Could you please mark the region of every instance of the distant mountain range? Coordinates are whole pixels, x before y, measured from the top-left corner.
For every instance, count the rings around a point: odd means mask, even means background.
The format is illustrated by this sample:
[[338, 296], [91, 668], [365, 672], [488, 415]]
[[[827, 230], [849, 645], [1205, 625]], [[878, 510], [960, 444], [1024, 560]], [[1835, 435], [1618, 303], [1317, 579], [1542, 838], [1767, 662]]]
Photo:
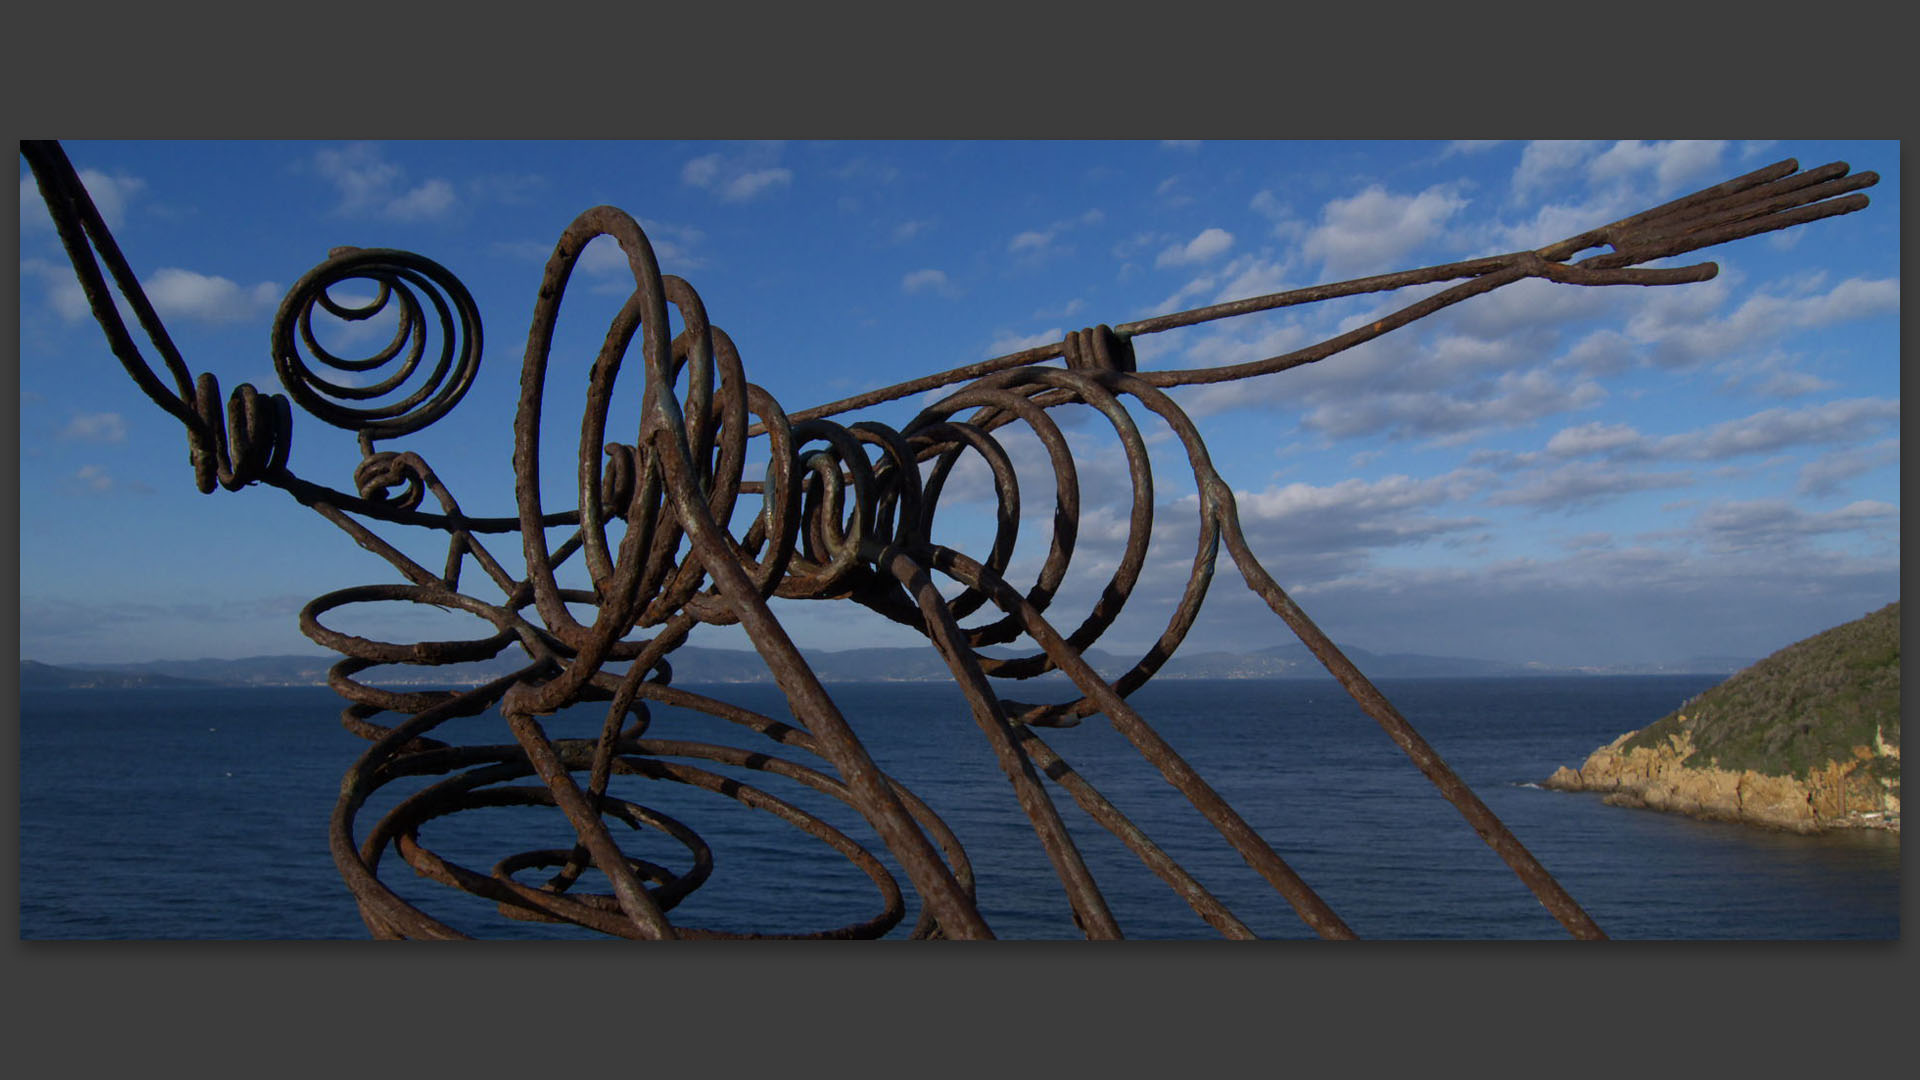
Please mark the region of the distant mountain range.
[[[22, 688], [249, 686], [325, 685], [328, 669], [340, 658], [330, 655], [279, 656], [54, 666], [23, 659], [20, 665]], [[1701, 656], [1666, 663], [1599, 667], [1556, 667], [1415, 654], [1378, 654], [1344, 644], [1340, 648], [1370, 679], [1571, 675], [1728, 674], [1749, 666], [1750, 658]], [[1304, 646], [1296, 641], [1250, 653], [1209, 652], [1177, 653], [1156, 677], [1162, 679], [1306, 679], [1331, 677]], [[822, 682], [938, 682], [952, 679], [944, 662], [932, 647], [868, 648], [836, 651], [802, 650]], [[675, 682], [692, 684], [769, 683], [774, 680], [757, 654], [749, 651], [685, 646], [669, 655]], [[368, 669], [358, 679], [380, 685], [477, 685], [518, 669], [520, 659], [504, 655], [491, 661], [434, 668], [394, 666]], [[1137, 663], [1137, 657], [1090, 648], [1084, 658], [1103, 676], [1113, 678]], [[988, 653], [1005, 657], [1021, 654], [998, 648]]]

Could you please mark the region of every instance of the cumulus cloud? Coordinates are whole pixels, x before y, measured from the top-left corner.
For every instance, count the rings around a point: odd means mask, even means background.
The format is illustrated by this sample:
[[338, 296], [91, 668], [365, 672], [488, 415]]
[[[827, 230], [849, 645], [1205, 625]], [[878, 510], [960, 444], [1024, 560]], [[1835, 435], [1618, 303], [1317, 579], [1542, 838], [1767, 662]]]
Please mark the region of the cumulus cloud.
[[1248, 206], [1253, 212], [1272, 222], [1271, 236], [1291, 245], [1298, 245], [1306, 234], [1307, 226], [1294, 216], [1291, 204], [1284, 201], [1268, 189], [1261, 189], [1250, 200]]
[[689, 160], [683, 167], [682, 174], [683, 183], [704, 188], [713, 186], [719, 176], [722, 157], [716, 153]]
[[1353, 478], [1322, 486], [1296, 482], [1258, 492], [1236, 492], [1236, 499], [1243, 522], [1255, 522], [1304, 524], [1314, 518], [1339, 535], [1398, 539], [1435, 532], [1438, 527], [1428, 522], [1410, 528], [1399, 515], [1466, 495], [1487, 480], [1483, 473], [1458, 471], [1424, 479], [1395, 474], [1372, 482]]
[[[1791, 335], [1868, 319], [1898, 315], [1899, 279], [1850, 278], [1823, 290], [1818, 281], [1784, 282], [1748, 297], [1728, 311], [1739, 284], [1735, 274], [1723, 273], [1719, 279], [1679, 289], [1662, 289], [1620, 297], [1601, 289], [1528, 290], [1545, 305], [1561, 305], [1560, 313], [1570, 318], [1603, 312], [1610, 305], [1624, 306], [1630, 312], [1621, 324], [1594, 329], [1565, 352], [1555, 364], [1597, 376], [1611, 375], [1646, 366], [1682, 371], [1711, 365], [1726, 375], [1728, 388], [1766, 396], [1794, 396], [1826, 388], [1824, 380], [1792, 369]], [[1462, 321], [1482, 318], [1479, 301], [1462, 307]], [[1491, 299], [1502, 300], [1530, 282], [1498, 291]], [[1514, 310], [1514, 318], [1524, 320], [1524, 311]]]
[[91, 310], [82, 287], [69, 267], [57, 266], [42, 259], [25, 259], [21, 261], [22, 277], [35, 277], [43, 282], [45, 303], [64, 321], [77, 322], [90, 316]]
[[1516, 197], [1524, 197], [1561, 180], [1597, 150], [1599, 144], [1592, 141], [1562, 140], [1532, 141], [1523, 149], [1520, 161], [1510, 181], [1510, 189]]
[[733, 152], [715, 152], [689, 160], [682, 168], [682, 182], [688, 185], [710, 191], [723, 202], [736, 203], [752, 201], [774, 189], [792, 185], [793, 171], [777, 164], [781, 148], [780, 144], [751, 144]]
[[1034, 252], [1044, 250], [1051, 242], [1054, 234], [1050, 231], [1027, 231], [1018, 234], [1011, 239], [1008, 245], [1008, 250], [1013, 253]]
[[1098, 224], [1104, 220], [1104, 212], [1097, 208], [1091, 208], [1074, 218], [1058, 220], [1041, 229], [1027, 230], [1018, 233], [1009, 241], [1007, 250], [1029, 262], [1037, 262], [1054, 255], [1067, 253], [1070, 249], [1056, 244], [1060, 237], [1075, 229]]
[[1221, 283], [1215, 302], [1260, 296], [1285, 291], [1292, 286], [1287, 277], [1290, 266], [1286, 261], [1275, 261], [1253, 256], [1242, 256], [1231, 261], [1218, 272]]
[[1818, 328], [1899, 312], [1899, 280], [1849, 278], [1823, 293], [1796, 296], [1762, 293], [1752, 296], [1723, 317], [1702, 319], [1699, 300], [1712, 300], [1711, 293], [1690, 304], [1682, 298], [1648, 304], [1627, 323], [1626, 334], [1645, 346], [1643, 355], [1664, 368], [1685, 368], [1725, 356], [1758, 343], [1775, 343], [1788, 333]]
[[126, 425], [123, 417], [118, 412], [75, 414], [59, 434], [60, 438], [79, 441], [103, 443], [120, 443], [126, 440]]
[[[137, 177], [108, 174], [92, 168], [84, 168], [77, 171], [95, 206], [110, 229], [118, 230], [124, 226], [129, 207], [135, 195], [146, 188], [145, 181]], [[35, 179], [30, 174], [20, 181], [20, 227], [23, 235], [40, 232], [54, 233], [54, 227]]]
[[917, 219], [903, 222], [895, 226], [890, 233], [891, 242], [898, 244], [908, 242], [934, 225], [933, 219]]
[[82, 466], [68, 478], [68, 491], [75, 494], [88, 495], [103, 495], [117, 492], [142, 494], [151, 492], [150, 488], [143, 484], [123, 482], [114, 477], [104, 465], [88, 464]]
[[445, 180], [436, 178], [427, 181], [391, 199], [384, 208], [385, 216], [399, 220], [417, 220], [442, 216], [452, 208], [456, 200], [453, 186]]
[[987, 355], [991, 358], [1063, 341], [1065, 334], [1063, 329], [1056, 326], [1034, 333], [1022, 335], [1016, 334], [1004, 334], [994, 339], [987, 347]]
[[144, 282], [144, 288], [156, 311], [164, 318], [181, 318], [213, 323], [246, 321], [265, 311], [277, 307], [282, 291], [275, 283], [263, 282], [243, 287], [229, 279], [179, 268], [160, 268]]
[[1380, 185], [1372, 185], [1353, 197], [1331, 201], [1323, 207], [1319, 223], [1308, 232], [1301, 248], [1307, 256], [1321, 260], [1328, 276], [1344, 278], [1405, 268], [1396, 262], [1439, 237], [1449, 221], [1468, 202], [1447, 185], [1438, 185], [1414, 195], [1392, 194]]
[[749, 201], [770, 188], [791, 184], [792, 172], [785, 168], [770, 168], [746, 172], [732, 178], [719, 190], [722, 201], [735, 202]]
[[1659, 194], [1672, 194], [1692, 182], [1710, 178], [1721, 168], [1721, 159], [1728, 144], [1722, 141], [1679, 140], [1653, 143], [1621, 140], [1587, 163], [1587, 176], [1596, 184], [1616, 182], [1650, 174]]
[[1225, 253], [1234, 243], [1234, 236], [1225, 230], [1215, 227], [1209, 227], [1184, 244], [1175, 244], [1164, 249], [1156, 258], [1156, 266], [1182, 266], [1210, 261]]
[[[705, 240], [704, 232], [696, 228], [640, 218], [640, 224], [660, 266], [669, 272], [701, 267], [706, 262], [693, 251]], [[614, 237], [602, 235], [591, 240], [582, 251], [575, 268], [586, 274], [621, 278], [620, 289], [631, 286], [631, 269], [625, 251]], [[551, 246], [529, 247], [529, 251], [537, 250], [542, 261], [551, 255]]]
[[926, 268], [910, 272], [903, 276], [901, 286], [903, 291], [909, 294], [931, 292], [944, 297], [958, 296], [958, 290], [950, 281], [947, 274], [941, 270], [933, 268]]
[[453, 186], [445, 179], [431, 178], [408, 188], [404, 168], [386, 159], [381, 149], [375, 144], [357, 143], [338, 148], [326, 148], [316, 151], [311, 161], [316, 171], [333, 185], [341, 198], [335, 212], [348, 216], [367, 216], [399, 221], [413, 221], [444, 217], [458, 202]]

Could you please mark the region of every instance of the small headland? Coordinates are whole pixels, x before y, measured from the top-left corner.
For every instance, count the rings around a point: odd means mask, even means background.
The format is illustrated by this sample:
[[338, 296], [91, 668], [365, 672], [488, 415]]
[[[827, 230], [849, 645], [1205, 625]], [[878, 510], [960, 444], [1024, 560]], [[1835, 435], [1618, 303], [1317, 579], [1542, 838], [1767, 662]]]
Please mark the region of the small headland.
[[1555, 790], [1602, 792], [1608, 804], [1649, 808], [1802, 833], [1851, 828], [1900, 830], [1900, 692], [1899, 603], [1895, 604], [1798, 642], [1739, 672], [1645, 728], [1625, 734], [1593, 752], [1579, 768], [1560, 767], [1542, 786]]

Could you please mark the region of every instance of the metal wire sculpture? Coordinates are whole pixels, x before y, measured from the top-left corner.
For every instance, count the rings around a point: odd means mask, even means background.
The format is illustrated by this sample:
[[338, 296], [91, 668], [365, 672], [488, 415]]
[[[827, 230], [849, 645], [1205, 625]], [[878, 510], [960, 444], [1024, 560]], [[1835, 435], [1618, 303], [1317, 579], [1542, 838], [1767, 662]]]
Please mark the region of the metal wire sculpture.
[[[213, 374], [190, 374], [60, 146], [21, 144], [95, 317], [131, 378], [186, 429], [198, 490], [277, 486], [389, 561], [405, 581], [342, 589], [313, 599], [299, 616], [306, 635], [342, 655], [328, 681], [348, 701], [342, 723], [372, 743], [346, 774], [330, 827], [331, 852], [374, 937], [463, 937], [382, 884], [377, 865], [389, 847], [417, 873], [485, 898], [516, 918], [572, 923], [623, 938], [881, 937], [905, 918], [903, 890], [875, 854], [810, 812], [697, 762], [784, 776], [847, 803], [873, 828], [921, 901], [914, 938], [989, 938], [966, 850], [929, 806], [881, 769], [770, 610], [769, 597], [850, 600], [922, 633], [945, 659], [1059, 878], [1075, 922], [1089, 939], [1122, 933], [1041, 780], [1048, 776], [1226, 938], [1253, 932], [1063, 759], [1041, 732], [1102, 714], [1321, 937], [1348, 938], [1354, 932], [1127, 701], [1171, 658], [1197, 617], [1223, 543], [1246, 584], [1291, 629], [1574, 938], [1605, 934], [1272, 578], [1246, 545], [1231, 493], [1168, 387], [1254, 378], [1321, 360], [1462, 301], [1532, 277], [1573, 285], [1674, 285], [1713, 278], [1715, 263], [1648, 269], [1651, 261], [1864, 208], [1877, 175], [1785, 161], [1543, 248], [1285, 292], [1069, 334], [1067, 339], [790, 414], [746, 376], [740, 355], [686, 281], [660, 272], [646, 234], [627, 213], [599, 206], [573, 220], [547, 262], [525, 354], [514, 435], [517, 517], [469, 517], [418, 453], [375, 447], [423, 429], [456, 406], [473, 381], [481, 352], [481, 318], [460, 280], [432, 260], [397, 250], [337, 249], [289, 290], [273, 323], [271, 350], [286, 396], [242, 385], [224, 400]], [[841, 853], [875, 882], [884, 910], [864, 922], [810, 934], [738, 934], [675, 924], [667, 913], [708, 879], [712, 854], [693, 828], [609, 791], [615, 773], [692, 784], [773, 813]], [[580, 439], [578, 507], [548, 511], [539, 484], [539, 437], [555, 315], [582, 249], [600, 235], [618, 240], [635, 283], [591, 369]], [[1157, 641], [1118, 678], [1105, 679], [1081, 658], [1116, 619], [1140, 577], [1153, 520], [1152, 478], [1138, 412], [1153, 413], [1179, 437], [1198, 487], [1199, 539], [1186, 589]], [[1457, 280], [1388, 316], [1306, 348], [1252, 363], [1138, 372], [1131, 341], [1142, 335], [1285, 306]], [[1050, 411], [1072, 404], [1099, 411], [1123, 447], [1133, 486], [1125, 551], [1095, 606], [1073, 627], [1048, 611], [1074, 552], [1081, 509], [1075, 462]], [[741, 624], [789, 703], [794, 725], [673, 685], [668, 658], [698, 624]], [[489, 805], [557, 807], [575, 831], [574, 847], [513, 854], [484, 874], [435, 855], [418, 838], [424, 821]], [[1025, 591], [1005, 580], [1020, 517], [1018, 483], [998, 429], [1017, 423], [1039, 438], [1054, 469], [1056, 507], [1045, 565]], [[384, 601], [437, 605], [485, 619], [494, 633], [467, 641], [380, 642], [330, 630], [322, 618], [344, 604]], [[932, 541], [941, 488], [968, 452], [990, 468], [998, 503], [996, 540], [983, 559]], [[362, 458], [347, 492], [296, 477], [289, 463], [293, 405], [357, 436]], [[374, 665], [436, 666], [491, 659], [518, 649], [524, 664], [481, 686], [406, 693], [354, 680]], [[650, 736], [648, 702], [707, 712], [758, 735], [754, 748]], [[315, 340], [314, 315], [360, 321], [393, 306], [399, 328], [387, 346], [365, 358], [336, 357]], [[611, 386], [636, 344], [646, 383], [634, 442], [608, 441]], [[663, 832], [688, 848], [692, 866], [680, 872], [624, 853], [607, 821]], [[827, 417], [955, 384], [963, 384], [899, 429]], [[436, 530], [448, 538], [444, 570], [421, 566], [375, 534], [368, 522]], [[506, 721], [511, 744], [455, 746], [429, 736], [446, 721], [492, 711]], [[1001, 699], [990, 679], [1025, 680], [1058, 669], [1079, 696], [1043, 705]], [[607, 703], [598, 739], [553, 739], [539, 718], [590, 700]], [[357, 815], [375, 790], [404, 777], [441, 777], [388, 811], [362, 836]], [[115, 304], [109, 279], [160, 357], [165, 378], [147, 363]], [[526, 575], [510, 574], [482, 538], [518, 536]], [[765, 437], [771, 462], [763, 482], [743, 477], [748, 439]], [[469, 559], [501, 594], [491, 603], [461, 585]], [[330, 292], [349, 281], [378, 288], [371, 303], [344, 305]], [[561, 588], [554, 571], [577, 556], [593, 588]], [[727, 531], [742, 498], [761, 502], [743, 536]], [[1012, 659], [981, 651], [1025, 637], [1038, 651]], [[611, 883], [610, 895], [576, 888], [589, 866]], [[378, 379], [356, 387], [315, 367]], [[515, 876], [538, 867], [555, 871], [537, 886]], [[826, 768], [773, 755], [773, 749], [811, 756]], [[984, 609], [996, 617], [968, 628], [959, 621]], [[550, 549], [548, 527], [574, 530]], [[935, 573], [962, 588], [945, 599]]]

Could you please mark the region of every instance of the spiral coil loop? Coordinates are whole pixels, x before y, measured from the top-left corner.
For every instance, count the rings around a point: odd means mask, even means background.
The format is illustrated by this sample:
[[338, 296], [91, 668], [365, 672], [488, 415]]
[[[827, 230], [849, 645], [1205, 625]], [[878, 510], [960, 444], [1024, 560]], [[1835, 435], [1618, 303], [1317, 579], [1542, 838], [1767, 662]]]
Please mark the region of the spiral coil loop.
[[202, 373], [196, 382], [193, 412], [200, 425], [189, 428], [190, 455], [199, 492], [207, 494], [217, 485], [231, 492], [279, 473], [285, 468], [291, 449], [291, 414], [287, 398], [281, 395], [262, 396], [249, 384], [240, 384], [222, 410], [218, 380], [210, 373]]
[[[420, 430], [451, 411], [471, 385], [479, 364], [482, 342], [477, 308], [464, 285], [441, 265], [412, 253], [383, 249], [339, 248], [291, 287], [272, 324], [272, 352], [277, 373], [293, 401], [324, 422], [377, 439], [396, 437]], [[361, 358], [340, 357], [319, 342], [312, 323], [316, 309], [348, 325], [367, 322], [391, 311], [395, 326], [385, 345]], [[372, 283], [376, 291], [371, 299], [358, 304], [338, 300], [331, 291], [350, 282]], [[302, 347], [321, 368], [374, 380], [363, 385], [322, 377], [302, 354]], [[431, 365], [427, 365], [431, 329], [422, 297], [432, 309], [438, 339]], [[383, 404], [373, 400], [391, 395]]]

